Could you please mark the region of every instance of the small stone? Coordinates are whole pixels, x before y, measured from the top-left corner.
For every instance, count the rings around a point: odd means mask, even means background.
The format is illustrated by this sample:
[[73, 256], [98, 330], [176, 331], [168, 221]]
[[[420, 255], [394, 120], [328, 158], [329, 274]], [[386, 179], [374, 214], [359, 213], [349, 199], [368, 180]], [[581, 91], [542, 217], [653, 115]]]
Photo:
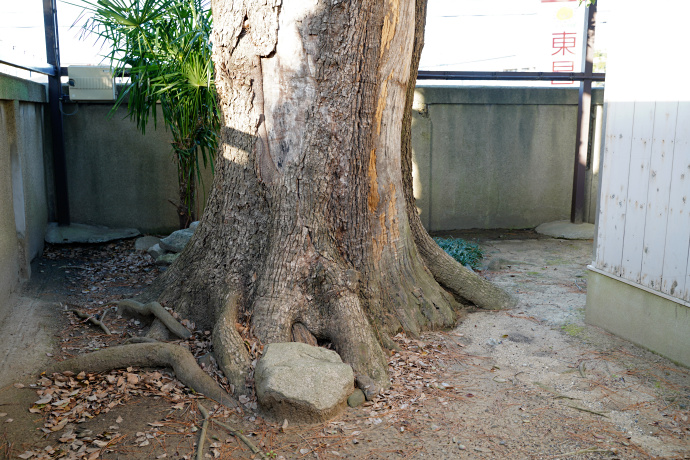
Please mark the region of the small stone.
[[360, 389], [355, 389], [355, 391], [348, 397], [347, 402], [348, 406], [353, 408], [359, 406], [365, 402], [365, 397], [364, 392]]
[[215, 358], [211, 352], [210, 352], [203, 355], [197, 359], [200, 365], [204, 365], [202, 366], [207, 369], [213, 366], [216, 361]]
[[160, 247], [167, 251], [176, 253], [180, 253], [185, 247], [193, 235], [194, 230], [189, 228], [176, 231], [171, 234], [167, 237], [160, 240]]
[[466, 446], [462, 444], [461, 444], [457, 447], [461, 450], [466, 450]]
[[161, 255], [157, 258], [155, 263], [158, 265], [169, 265], [173, 263], [179, 256], [179, 253], [169, 253]]
[[156, 259], [164, 254], [165, 254], [165, 250], [161, 248], [160, 244], [157, 243], [150, 247], [147, 251], [147, 252], [152, 258]]
[[155, 245], [160, 242], [160, 238], [152, 236], [146, 236], [135, 239], [135, 250], [143, 252], [147, 251]]

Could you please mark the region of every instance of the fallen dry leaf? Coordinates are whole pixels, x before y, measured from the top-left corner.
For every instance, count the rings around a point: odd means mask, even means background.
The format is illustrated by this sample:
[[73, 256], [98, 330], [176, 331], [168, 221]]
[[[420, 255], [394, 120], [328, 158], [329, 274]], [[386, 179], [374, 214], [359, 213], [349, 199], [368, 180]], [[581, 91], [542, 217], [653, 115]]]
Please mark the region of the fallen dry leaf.
[[62, 429], [66, 426], [69, 421], [69, 418], [65, 417], [56, 425], [52, 427], [48, 428], [50, 429], [50, 431], [54, 432], [58, 431]]
[[52, 399], [52, 395], [48, 395], [40, 399], [33, 404], [37, 405], [48, 404]]

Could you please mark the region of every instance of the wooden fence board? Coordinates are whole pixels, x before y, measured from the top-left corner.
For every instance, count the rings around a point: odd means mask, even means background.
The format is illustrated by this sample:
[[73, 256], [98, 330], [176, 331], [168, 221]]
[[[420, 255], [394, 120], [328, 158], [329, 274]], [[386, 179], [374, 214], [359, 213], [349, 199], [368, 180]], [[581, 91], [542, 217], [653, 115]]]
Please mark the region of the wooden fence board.
[[640, 283], [655, 290], [661, 290], [661, 284], [665, 255], [668, 218], [673, 166], [678, 107], [678, 101], [671, 102], [657, 102], [654, 120], [654, 133], [652, 142], [647, 201], [647, 211], [642, 260]]
[[623, 242], [621, 266], [619, 276], [635, 282], [640, 282], [647, 204], [648, 186], [650, 174], [650, 165], [654, 128], [655, 102], [635, 102], [631, 147], [629, 151], [629, 171], [626, 202], [625, 225], [623, 233]]
[[686, 300], [690, 300], [690, 282], [688, 282], [688, 268], [690, 245], [690, 192], [690, 102], [681, 102], [678, 107], [672, 173], [670, 188], [665, 257], [662, 272], [662, 292]]
[[612, 101], [607, 103], [605, 148], [600, 173], [602, 177], [595, 267], [619, 276], [622, 255], [625, 220], [627, 201], [629, 162], [635, 107], [634, 102], [622, 102]]

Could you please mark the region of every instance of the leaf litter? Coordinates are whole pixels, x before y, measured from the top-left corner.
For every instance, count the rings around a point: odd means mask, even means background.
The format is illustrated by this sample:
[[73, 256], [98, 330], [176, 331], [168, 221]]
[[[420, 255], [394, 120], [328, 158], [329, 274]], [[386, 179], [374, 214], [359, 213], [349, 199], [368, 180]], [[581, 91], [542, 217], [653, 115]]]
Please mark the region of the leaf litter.
[[[411, 337], [401, 333], [392, 338], [399, 348], [388, 357], [392, 385], [387, 391], [331, 422], [309, 428], [265, 420], [258, 413], [255, 395], [239, 397], [242, 409], [233, 412], [217, 407], [211, 409], [207, 458], [251, 458], [255, 455], [241, 442], [219, 429], [221, 421], [230, 418], [242, 427], [241, 432], [271, 458], [415, 458], [419, 456], [460, 457], [467, 455], [554, 458], [568, 454], [581, 458], [598, 458], [605, 453], [623, 458], [647, 457], [651, 454], [611, 425], [559, 404], [553, 393], [534, 385], [521, 385], [519, 377], [507, 375], [487, 357], [466, 352], [471, 340], [456, 331]], [[32, 388], [37, 396], [29, 411], [45, 418], [41, 431], [52, 440], [50, 445], [16, 454], [20, 458], [51, 459], [93, 459], [114, 454], [127, 441], [125, 452], [140, 458], [172, 458], [166, 438], [180, 437], [188, 441], [186, 450], [177, 446], [176, 458], [192, 458], [193, 446], [202, 421], [197, 404], [199, 398], [166, 372], [131, 368], [99, 374], [89, 373], [43, 375]], [[153, 281], [160, 271], [147, 255], [134, 252], [132, 240], [97, 246], [48, 247], [44, 259], [68, 275], [61, 297], [68, 326], [61, 331], [59, 360], [123, 342], [146, 331], [146, 325], [139, 320], [120, 317], [110, 310], [113, 302], [133, 295]], [[142, 396], [166, 400], [173, 411], [165, 419], [148, 423], [146, 431], [128, 432], [120, 416], [108, 430], [96, 433], [83, 428], [85, 423]], [[682, 396], [686, 388], [680, 387], [667, 401], [663, 419], [651, 421], [650, 426], [667, 439], [681, 439], [690, 433], [687, 405]], [[657, 372], [649, 376], [630, 366], [624, 385], [621, 377], [604, 379], [588, 367], [586, 375], [578, 377], [605, 391], [613, 401], [629, 381], [659, 378]], [[178, 317], [195, 334], [187, 341], [176, 341], [199, 358], [212, 351], [208, 331], [197, 331], [193, 323]], [[255, 365], [263, 348], [244, 325], [237, 324]], [[232, 390], [211, 356], [201, 366], [228, 390]], [[107, 324], [111, 335], [68, 310], [76, 309]], [[532, 432], [556, 445], [537, 455]], [[616, 352], [588, 358], [600, 361], [625, 358], [625, 348]], [[532, 326], [541, 324], [541, 319], [508, 312], [498, 315], [531, 321]], [[628, 411], [651, 407], [649, 403], [621, 408]], [[130, 449], [156, 449], [153, 454], [137, 454]], [[576, 373], [582, 360], [572, 365]], [[512, 268], [506, 277], [520, 272]], [[559, 395], [565, 390], [553, 387]], [[512, 425], [516, 412], [520, 418]]]

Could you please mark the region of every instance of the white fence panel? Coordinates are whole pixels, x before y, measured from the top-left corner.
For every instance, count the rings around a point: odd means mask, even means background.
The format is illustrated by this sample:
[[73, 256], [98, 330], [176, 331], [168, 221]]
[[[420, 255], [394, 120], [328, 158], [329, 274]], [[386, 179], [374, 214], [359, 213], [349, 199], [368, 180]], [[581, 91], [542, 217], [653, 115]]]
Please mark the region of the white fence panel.
[[600, 193], [600, 209], [598, 225], [596, 257], [596, 267], [616, 275], [620, 275], [627, 200], [629, 168], [629, 158], [632, 140], [633, 120], [635, 107], [633, 102], [616, 102], [607, 104], [605, 150], [603, 155], [602, 176], [602, 189]]
[[[643, 246], [647, 208], [648, 185], [650, 173], [650, 164], [654, 126], [655, 102], [635, 102], [631, 147], [629, 151], [629, 171], [627, 193], [627, 201], [623, 239], [623, 246], [620, 276], [639, 283], [642, 263]], [[616, 167], [620, 167], [619, 163]]]
[[646, 225], [645, 230], [640, 283], [653, 289], [660, 290], [665, 256], [666, 239], [673, 166], [678, 106], [678, 102], [657, 102], [654, 121], [654, 134], [652, 144], [652, 152], [649, 175]]
[[670, 193], [665, 256], [662, 274], [661, 292], [690, 301], [690, 283], [687, 278], [690, 255], [690, 205], [688, 201], [690, 197], [690, 102], [680, 102], [678, 108]]

